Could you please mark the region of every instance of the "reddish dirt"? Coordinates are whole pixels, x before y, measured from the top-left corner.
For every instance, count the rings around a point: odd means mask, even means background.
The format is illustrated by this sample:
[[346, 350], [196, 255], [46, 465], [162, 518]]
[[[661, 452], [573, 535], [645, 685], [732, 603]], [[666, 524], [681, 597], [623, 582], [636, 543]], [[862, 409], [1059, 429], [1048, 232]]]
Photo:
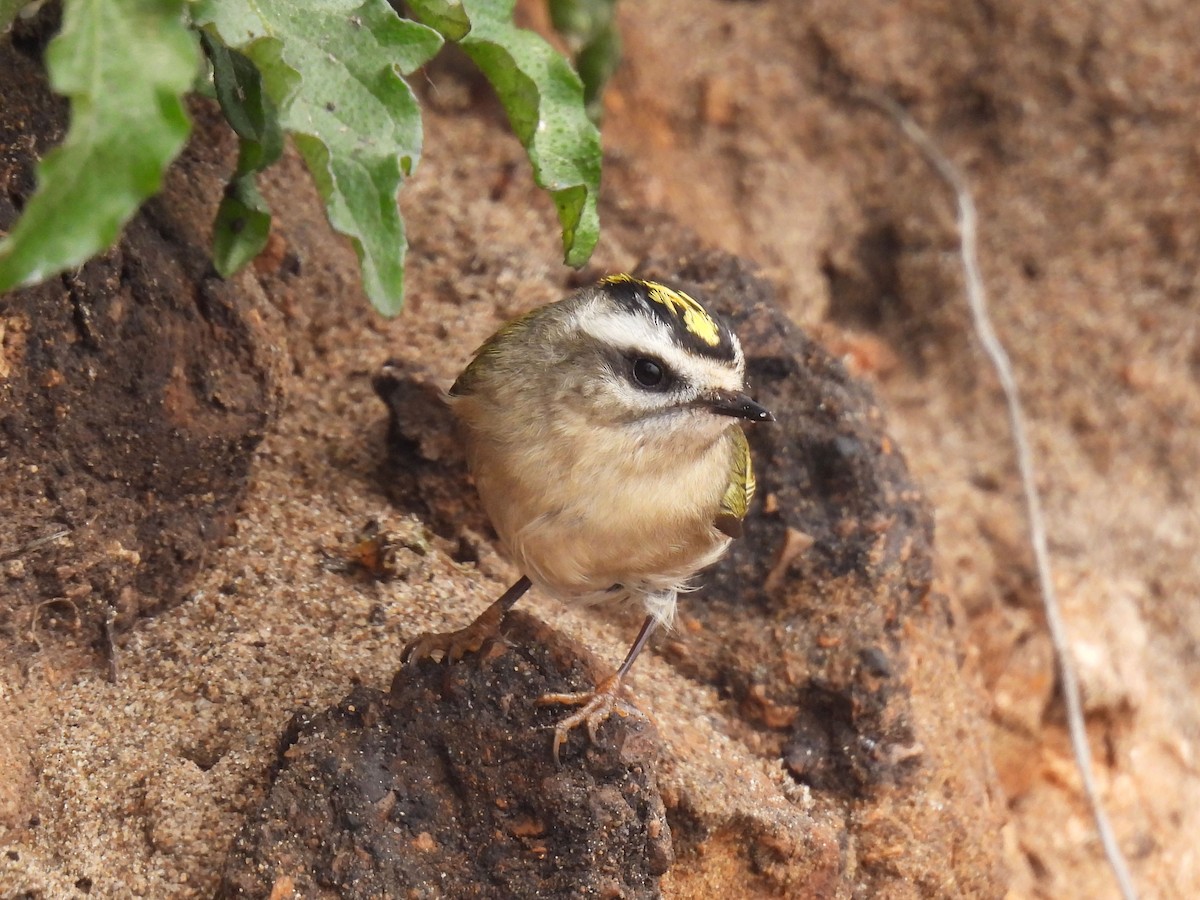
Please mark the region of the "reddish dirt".
[[[74, 639], [102, 647], [105, 634], [181, 601], [191, 578], [227, 530], [246, 485], [251, 458], [280, 405], [283, 356], [275, 349], [279, 336], [266, 325], [279, 319], [259, 294], [245, 292], [217, 277], [203, 249], [179, 238], [178, 218], [191, 210], [156, 197], [126, 231], [118, 247], [74, 271], [0, 300], [0, 362], [6, 375], [0, 383], [0, 554], [5, 588], [0, 597], [0, 633], [7, 637], [0, 657], [36, 643], [39, 631], [67, 628]], [[8, 179], [0, 210], [0, 229], [10, 227], [35, 185], [30, 140], [41, 148], [62, 139], [66, 113], [47, 88], [30, 47], [0, 46], [0, 69], [8, 73], [0, 152]]]
[[[1067, 748], [998, 390], [968, 330], [950, 199], [918, 154], [858, 92], [878, 89], [906, 105], [968, 176], [980, 207], [983, 273], [1029, 409], [1060, 590], [1082, 682], [1100, 789], [1144, 897], [1186, 898], [1200, 893], [1198, 756], [1200, 471], [1199, 192], [1200, 6], [1181, 0], [1150, 6], [883, 4], [695, 2], [687, 11], [653, 0], [620, 6], [626, 56], [607, 97], [604, 235], [593, 267], [683, 275], [737, 308], [772, 295], [825, 351], [795, 335], [793, 357], [857, 405], [849, 419], [804, 403], [812, 388], [787, 367], [755, 372], [774, 391], [794, 391], [803, 432], [755, 437], [767, 481], [775, 464], [797, 480], [755, 514], [758, 531], [684, 608], [683, 627], [638, 663], [629, 687], [659, 727], [657, 783], [677, 858], [660, 883], [664, 896], [1115, 897]], [[51, 391], [70, 392], [66, 459], [107, 461], [80, 387], [85, 357], [116, 365], [110, 346], [88, 347], [86, 308], [110, 309], [129, 291], [111, 328], [153, 312], [180, 337], [123, 360], [187, 429], [146, 432], [182, 456], [178, 496], [154, 485], [151, 446], [131, 447], [120, 402], [105, 407], [139, 485], [77, 483], [109, 516], [78, 509], [100, 540], [34, 548], [3, 561], [9, 624], [0, 652], [0, 886], [14, 896], [212, 896], [234, 840], [268, 800], [277, 738], [297, 709], [335, 709], [355, 685], [386, 690], [405, 639], [419, 631], [462, 624], [512, 578], [461, 479], [454, 441], [434, 400], [478, 343], [509, 315], [560, 295], [579, 279], [558, 266], [552, 204], [530, 187], [520, 152], [479, 80], [451, 61], [428, 72], [426, 160], [402, 197], [411, 242], [408, 310], [392, 323], [372, 316], [357, 285], [353, 254], [329, 233], [297, 159], [289, 155], [266, 179], [279, 228], [266, 256], [227, 286], [203, 266], [208, 229], [234, 144], [206, 106], [195, 107], [198, 137], [118, 252], [83, 271], [87, 302], [58, 282], [28, 325], [19, 313], [34, 293], [0, 300], [3, 415], [33, 416]], [[4, 136], [5, 204], [28, 189], [29, 156], [60, 132], [43, 86], [5, 77], [5, 110], [27, 110]], [[530, 599], [525, 608], [613, 664], [636, 627], [632, 619]], [[77, 653], [124, 595], [134, 611], [163, 610], [117, 637], [122, 677], [110, 684], [99, 653]], [[358, 575], [343, 560], [372, 518], [393, 533], [390, 581]], [[389, 357], [401, 367], [408, 396], [391, 428], [369, 381]], [[46, 606], [34, 645], [21, 622], [38, 603], [79, 584], [86, 616], [75, 633], [69, 603]], [[54, 344], [63, 383], [43, 386], [27, 348]], [[19, 471], [3, 461], [16, 496], [45, 495], [45, 472]], [[59, 453], [31, 423], [13, 446]], [[217, 383], [194, 361], [204, 345], [219, 356]], [[23, 523], [14, 548], [44, 533]], [[159, 264], [161, 290], [136, 269]]]

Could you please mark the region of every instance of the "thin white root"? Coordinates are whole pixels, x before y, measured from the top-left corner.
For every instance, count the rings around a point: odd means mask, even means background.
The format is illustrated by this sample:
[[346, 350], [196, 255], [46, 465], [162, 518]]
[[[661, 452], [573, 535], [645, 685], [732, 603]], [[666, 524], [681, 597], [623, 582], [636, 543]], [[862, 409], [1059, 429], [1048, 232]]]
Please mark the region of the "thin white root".
[[1070, 643], [1053, 584], [1044, 518], [1037, 488], [1034, 460], [1011, 362], [991, 323], [977, 255], [977, 212], [965, 177], [907, 112], [889, 97], [873, 91], [859, 90], [856, 96], [890, 116], [955, 195], [965, 291], [975, 332], [997, 375], [1004, 394], [1029, 523], [1030, 536], [1044, 610], [1057, 663], [1070, 738], [1085, 794], [1107, 859], [1124, 900], [1137, 900], [1136, 890], [1094, 782], [1092, 764], [1078, 682], [1070, 652]]

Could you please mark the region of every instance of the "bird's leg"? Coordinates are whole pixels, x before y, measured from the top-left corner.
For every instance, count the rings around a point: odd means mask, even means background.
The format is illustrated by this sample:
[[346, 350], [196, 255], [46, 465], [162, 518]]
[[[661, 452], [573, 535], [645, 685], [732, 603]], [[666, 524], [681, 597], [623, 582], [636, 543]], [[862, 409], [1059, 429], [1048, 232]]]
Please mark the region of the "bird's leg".
[[601, 681], [593, 691], [573, 693], [553, 693], [542, 695], [537, 701], [538, 705], [564, 704], [582, 706], [578, 711], [560, 720], [555, 727], [553, 746], [553, 755], [556, 765], [560, 764], [559, 753], [571, 730], [581, 724], [585, 725], [591, 742], [596, 743], [598, 729], [612, 714], [644, 716], [635, 706], [619, 697], [622, 681], [658, 625], [659, 620], [653, 616], [646, 616], [638, 635], [621, 665], [614, 673]]
[[505, 614], [530, 589], [531, 581], [527, 576], [523, 576], [466, 627], [450, 632], [424, 632], [406, 644], [401, 654], [401, 661], [406, 664], [412, 660], [424, 658], [441, 651], [446, 662], [454, 663], [468, 653], [475, 653], [489, 640], [497, 635]]

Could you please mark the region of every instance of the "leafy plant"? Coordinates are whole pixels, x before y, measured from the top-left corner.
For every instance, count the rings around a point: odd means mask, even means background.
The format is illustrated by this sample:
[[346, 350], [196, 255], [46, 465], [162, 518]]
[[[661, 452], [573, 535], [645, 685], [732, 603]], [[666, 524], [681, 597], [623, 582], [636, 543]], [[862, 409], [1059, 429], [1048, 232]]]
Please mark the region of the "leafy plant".
[[584, 85], [584, 100], [590, 116], [595, 121], [599, 121], [602, 113], [602, 91], [618, 65], [621, 54], [620, 36], [615, 23], [616, 0], [547, 0], [553, 26], [565, 38], [572, 52], [575, 66]]
[[[406, 241], [395, 194], [421, 157], [422, 131], [418, 101], [404, 79], [430, 60], [447, 41], [458, 43], [493, 85], [531, 162], [536, 182], [553, 196], [560, 220], [566, 262], [578, 266], [588, 259], [598, 237], [599, 135], [584, 111], [582, 85], [570, 66], [540, 36], [512, 24], [514, 0], [417, 0], [408, 4], [412, 19], [401, 18], [384, 0], [64, 0], [63, 27], [45, 55], [53, 87], [71, 100], [71, 122], [65, 141], [39, 164], [37, 190], [9, 235], [0, 244], [0, 291], [35, 282], [80, 263], [110, 245], [143, 201], [160, 188], [164, 171], [182, 147], [191, 129], [182, 102], [206, 56], [213, 90], [240, 142], [239, 160], [217, 214], [213, 261], [222, 274], [231, 274], [260, 251], [269, 234], [270, 214], [255, 184], [255, 175], [281, 155], [284, 134], [290, 135], [314, 177], [333, 227], [350, 239], [358, 255], [368, 297], [385, 314], [400, 310]], [[20, 2], [0, 0], [0, 28], [15, 16]]]

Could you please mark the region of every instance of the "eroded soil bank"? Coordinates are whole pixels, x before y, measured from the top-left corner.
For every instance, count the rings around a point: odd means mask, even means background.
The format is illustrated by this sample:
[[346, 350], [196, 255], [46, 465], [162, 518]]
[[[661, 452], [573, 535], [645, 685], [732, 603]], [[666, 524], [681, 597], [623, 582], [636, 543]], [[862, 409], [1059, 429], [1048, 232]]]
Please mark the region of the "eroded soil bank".
[[[697, 2], [685, 22], [664, 2], [622, 7], [627, 59], [608, 96], [605, 232], [595, 271], [648, 267], [718, 295], [758, 345], [756, 378], [796, 410], [789, 428], [754, 435], [764, 489], [749, 539], [686, 605], [683, 627], [640, 663], [630, 686], [657, 730], [626, 758], [640, 811], [623, 826], [649, 864], [608, 889], [702, 898], [735, 889], [764, 896], [1113, 896], [1068, 754], [1027, 552], [998, 392], [965, 328], [950, 202], [893, 125], [852, 98], [858, 88], [879, 88], [907, 104], [970, 176], [981, 208], [984, 272], [1033, 417], [1060, 588], [1075, 641], [1103, 792], [1145, 895], [1184, 898], [1200, 889], [1190, 835], [1199, 832], [1197, 470], [1200, 465], [1200, 309], [1195, 290], [1200, 13], [1193, 5], [965, 9], [953, 4], [738, 4]], [[42, 290], [3, 298], [4, 502], [30, 519], [5, 516], [0, 755], [0, 884], [36, 896], [212, 896], [233, 841], [269, 798], [280, 734], [300, 708], [319, 716], [357, 691], [388, 692], [404, 640], [421, 630], [459, 625], [512, 579], [462, 478], [454, 440], [435, 400], [477, 343], [514, 312], [559, 296], [581, 277], [559, 268], [551, 205], [530, 189], [520, 153], [483, 88], [457, 69], [430, 71], [427, 158], [403, 197], [411, 240], [408, 311], [392, 323], [368, 313], [350, 252], [330, 234], [299, 165], [289, 157], [268, 179], [279, 235], [253, 269], [224, 285], [206, 270], [206, 233], [235, 144], [207, 107], [194, 107], [198, 137], [116, 253]], [[29, 185], [29, 163], [62, 129], [31, 67], [12, 61], [1, 130], [9, 218]], [[526, 608], [551, 630], [515, 633], [511, 653], [548, 643], [569, 667], [579, 640], [606, 666], [620, 658], [636, 619], [531, 600]], [[395, 534], [396, 578], [381, 583], [338, 565], [371, 518]], [[400, 457], [370, 380], [386, 358], [405, 366], [409, 396]], [[492, 864], [549, 851], [544, 811], [510, 816]], [[98, 628], [112, 618], [121, 677], [110, 683]], [[773, 298], [818, 343], [755, 311]], [[411, 835], [413, 860], [443, 845], [434, 827]], [[9, 558], [8, 551], [65, 528], [69, 534]]]

